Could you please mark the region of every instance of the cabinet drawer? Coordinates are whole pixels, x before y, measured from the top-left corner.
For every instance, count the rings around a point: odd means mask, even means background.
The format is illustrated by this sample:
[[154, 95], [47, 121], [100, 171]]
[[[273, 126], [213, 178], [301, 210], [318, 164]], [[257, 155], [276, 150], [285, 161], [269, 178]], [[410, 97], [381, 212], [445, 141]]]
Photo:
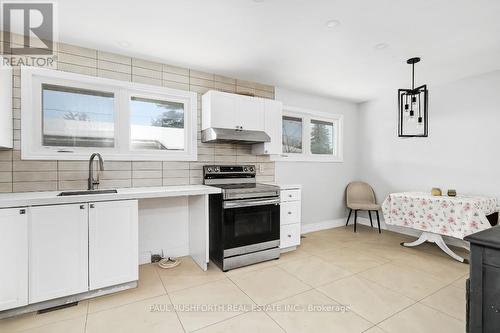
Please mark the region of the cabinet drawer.
[[300, 196], [300, 190], [281, 190], [281, 200], [282, 202], [293, 201], [300, 201], [301, 197]]
[[283, 225], [289, 224], [298, 223], [301, 221], [301, 202], [299, 201], [293, 201], [291, 202], [285, 202], [281, 203], [280, 214], [280, 224]]
[[280, 231], [280, 248], [284, 248], [301, 245], [300, 244], [300, 234], [301, 228], [300, 223], [295, 223], [297, 224], [282, 225]]

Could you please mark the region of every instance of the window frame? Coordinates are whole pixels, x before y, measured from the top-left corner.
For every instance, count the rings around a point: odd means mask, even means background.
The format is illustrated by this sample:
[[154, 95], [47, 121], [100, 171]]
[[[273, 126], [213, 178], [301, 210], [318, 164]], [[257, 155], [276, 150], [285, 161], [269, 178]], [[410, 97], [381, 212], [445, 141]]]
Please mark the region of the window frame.
[[[302, 153], [284, 153], [272, 156], [272, 161], [308, 162], [343, 162], [343, 124], [344, 116], [340, 114], [332, 114], [324, 112], [302, 108], [287, 106], [283, 106], [283, 117], [288, 116], [302, 119]], [[311, 120], [315, 120], [334, 123], [334, 154], [313, 154], [311, 151]]]
[[[300, 156], [304, 153], [305, 149], [304, 134], [304, 121], [305, 123], [304, 115], [300, 114], [289, 113], [285, 113], [285, 110], [283, 110], [282, 118], [282, 122], [283, 122], [283, 118], [286, 117], [301, 119], [302, 124], [301, 143], [301, 148], [302, 152], [300, 153], [287, 153], [283, 152], [283, 141], [281, 146], [282, 152], [281, 156], [282, 155], [296, 156]], [[283, 123], [282, 123], [282, 127], [283, 127]], [[283, 138], [283, 133], [282, 136]]]
[[[130, 161], [147, 160], [170, 161], [197, 161], [197, 115], [198, 101], [196, 93], [187, 91], [124, 81], [96, 77], [42, 68], [28, 67], [22, 67], [21, 75], [21, 158], [29, 160], [87, 160], [92, 152], [100, 152], [105, 159], [112, 160], [126, 160]], [[42, 129], [43, 120], [42, 99], [42, 84], [49, 84], [114, 93], [114, 130], [115, 148], [95, 147], [57, 147], [43, 146]], [[130, 119], [131, 111], [130, 100], [131, 96], [184, 103], [184, 150], [137, 150], [131, 148], [131, 123]]]

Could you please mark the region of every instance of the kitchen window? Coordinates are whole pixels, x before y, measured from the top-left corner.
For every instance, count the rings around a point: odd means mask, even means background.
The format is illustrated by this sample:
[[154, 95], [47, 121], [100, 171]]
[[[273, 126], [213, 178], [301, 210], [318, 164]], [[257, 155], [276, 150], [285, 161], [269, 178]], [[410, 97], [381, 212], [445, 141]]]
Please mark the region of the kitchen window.
[[42, 109], [43, 117], [42, 134], [43, 146], [66, 147], [115, 147], [114, 132], [114, 93], [81, 89], [46, 84], [42, 84]]
[[39, 68], [22, 68], [21, 77], [21, 104], [23, 116], [21, 122], [21, 153], [23, 159], [49, 159], [86, 160], [92, 152], [100, 152], [105, 159], [116, 160], [197, 160], [197, 93], [167, 88], [94, 77]]
[[282, 135], [283, 153], [302, 153], [302, 118], [293, 117], [287, 116], [283, 116], [282, 121]]
[[342, 139], [343, 116], [321, 112], [291, 107], [284, 107], [284, 114], [282, 120], [282, 155], [277, 156], [273, 156], [273, 160], [280, 161], [306, 161], [329, 162], [343, 162]]
[[131, 113], [130, 119], [131, 129], [131, 148], [134, 150], [184, 150], [184, 137], [185, 133], [184, 126], [184, 104], [177, 102], [148, 99], [149, 98], [131, 97], [130, 105]]
[[333, 121], [326, 121], [311, 119], [310, 123], [311, 131], [310, 135], [311, 141], [311, 154], [334, 155], [334, 128], [335, 126]]

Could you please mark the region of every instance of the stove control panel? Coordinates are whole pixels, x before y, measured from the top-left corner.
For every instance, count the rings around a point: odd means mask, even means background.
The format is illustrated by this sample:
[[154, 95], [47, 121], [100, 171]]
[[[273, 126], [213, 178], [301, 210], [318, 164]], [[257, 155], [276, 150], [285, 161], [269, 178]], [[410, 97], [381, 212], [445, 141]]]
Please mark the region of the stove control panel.
[[242, 177], [255, 176], [256, 172], [256, 168], [255, 165], [208, 165], [203, 167], [204, 175], [205, 179], [208, 176], [221, 175], [219, 176], [227, 178]]

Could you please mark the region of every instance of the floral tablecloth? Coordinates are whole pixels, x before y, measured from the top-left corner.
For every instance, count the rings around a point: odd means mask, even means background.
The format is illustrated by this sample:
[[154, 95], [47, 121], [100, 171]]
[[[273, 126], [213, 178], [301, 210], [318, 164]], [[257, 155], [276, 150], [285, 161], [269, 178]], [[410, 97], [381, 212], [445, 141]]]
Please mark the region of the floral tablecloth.
[[393, 193], [388, 196], [382, 205], [382, 210], [386, 223], [390, 225], [402, 226], [420, 230], [462, 239], [467, 235], [492, 227], [485, 215], [489, 215], [500, 210], [500, 203], [497, 198], [468, 196], [446, 197], [448, 196], [431, 196], [430, 194], [417, 192], [406, 192], [402, 193]]

